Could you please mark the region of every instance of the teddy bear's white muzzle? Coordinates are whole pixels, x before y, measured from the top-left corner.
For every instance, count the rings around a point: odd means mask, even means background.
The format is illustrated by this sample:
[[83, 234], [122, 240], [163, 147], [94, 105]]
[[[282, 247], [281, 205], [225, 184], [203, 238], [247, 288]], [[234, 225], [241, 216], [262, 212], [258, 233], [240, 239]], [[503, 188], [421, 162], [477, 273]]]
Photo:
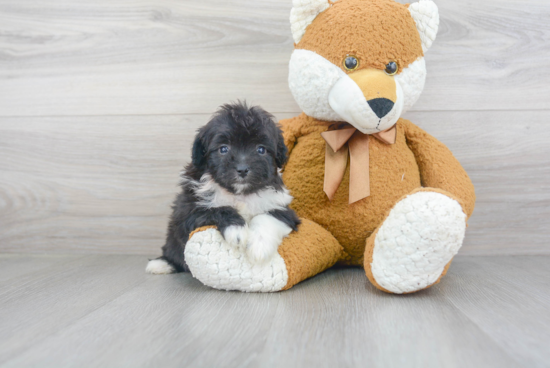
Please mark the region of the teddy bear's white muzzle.
[[399, 83], [396, 83], [396, 89], [397, 99], [390, 111], [384, 114], [374, 110], [367, 100], [358, 85], [348, 76], [344, 74], [335, 84], [329, 92], [328, 100], [331, 107], [341, 118], [344, 121], [350, 124], [365, 134], [373, 134], [391, 128], [398, 121], [403, 109], [403, 91]]

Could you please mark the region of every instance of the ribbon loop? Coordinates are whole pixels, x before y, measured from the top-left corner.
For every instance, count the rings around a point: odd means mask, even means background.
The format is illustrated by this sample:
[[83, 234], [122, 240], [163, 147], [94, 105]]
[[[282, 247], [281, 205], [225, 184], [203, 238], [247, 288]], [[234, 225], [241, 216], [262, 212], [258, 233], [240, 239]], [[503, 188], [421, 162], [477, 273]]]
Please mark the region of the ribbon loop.
[[[327, 131], [320, 134], [326, 142], [325, 165], [324, 190], [329, 200], [332, 200], [338, 189], [344, 176], [347, 164], [348, 151], [349, 151], [350, 163], [349, 205], [370, 196], [369, 152], [369, 135], [360, 133], [357, 129], [348, 126], [340, 129]], [[393, 127], [385, 131], [373, 134], [372, 135], [384, 143], [389, 144], [394, 144], [396, 140], [396, 129], [394, 125]]]
[[354, 128], [343, 128], [345, 129], [334, 130], [321, 133], [322, 136], [326, 142], [332, 149], [334, 152], [338, 152], [348, 141], [357, 130]]
[[376, 137], [376, 138], [385, 143], [391, 145], [395, 144], [396, 140], [396, 129], [394, 125], [394, 127], [382, 132], [376, 133], [372, 135]]

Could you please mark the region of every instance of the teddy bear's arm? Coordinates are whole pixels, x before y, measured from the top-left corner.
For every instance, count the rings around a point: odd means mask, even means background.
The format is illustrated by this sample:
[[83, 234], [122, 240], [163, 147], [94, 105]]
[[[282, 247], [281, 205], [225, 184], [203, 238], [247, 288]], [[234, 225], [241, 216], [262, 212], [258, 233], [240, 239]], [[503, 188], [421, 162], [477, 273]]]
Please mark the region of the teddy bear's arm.
[[297, 126], [299, 122], [299, 117], [295, 117], [293, 118], [280, 120], [279, 123], [281, 128], [283, 132], [283, 136], [285, 144], [288, 150], [288, 154], [290, 154], [293, 148], [298, 137], [299, 130], [299, 126]]
[[298, 138], [306, 134], [311, 132], [312, 130], [319, 129], [319, 127], [315, 127], [314, 120], [308, 117], [303, 113], [301, 115], [288, 119], [279, 120], [279, 124], [283, 132], [284, 141], [288, 149], [288, 154], [290, 154]]
[[475, 204], [475, 192], [474, 187], [468, 175], [461, 165], [446, 146], [435, 138], [410, 122], [406, 120], [401, 120], [404, 124], [407, 144], [414, 154], [419, 168], [422, 184], [425, 187], [437, 188], [450, 193], [457, 198], [462, 205], [467, 216], [470, 217], [473, 212]]

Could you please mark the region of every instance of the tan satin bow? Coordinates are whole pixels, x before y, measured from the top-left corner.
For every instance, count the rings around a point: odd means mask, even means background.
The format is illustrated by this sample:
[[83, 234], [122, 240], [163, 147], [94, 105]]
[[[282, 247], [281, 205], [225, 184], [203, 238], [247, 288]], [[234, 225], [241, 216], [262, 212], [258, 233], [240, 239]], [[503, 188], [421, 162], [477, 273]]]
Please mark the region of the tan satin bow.
[[[349, 196], [349, 205], [369, 196], [370, 196], [369, 159], [369, 134], [363, 134], [356, 129], [346, 124], [337, 129], [324, 132], [320, 134], [326, 142], [324, 190], [330, 200], [332, 200], [344, 176], [347, 164], [348, 150], [350, 157], [350, 173]], [[396, 129], [394, 125], [392, 128], [372, 135], [381, 141], [387, 144], [394, 144], [396, 140]]]

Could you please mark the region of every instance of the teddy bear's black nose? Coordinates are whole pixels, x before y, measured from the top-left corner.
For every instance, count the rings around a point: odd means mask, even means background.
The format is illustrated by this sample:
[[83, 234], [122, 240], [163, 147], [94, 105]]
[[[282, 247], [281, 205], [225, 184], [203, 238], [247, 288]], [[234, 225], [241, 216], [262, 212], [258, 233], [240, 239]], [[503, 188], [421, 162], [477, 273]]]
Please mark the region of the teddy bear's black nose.
[[385, 116], [393, 109], [394, 104], [395, 103], [390, 100], [386, 98], [378, 98], [367, 101], [369, 105], [373, 111], [379, 118], [383, 118]]

